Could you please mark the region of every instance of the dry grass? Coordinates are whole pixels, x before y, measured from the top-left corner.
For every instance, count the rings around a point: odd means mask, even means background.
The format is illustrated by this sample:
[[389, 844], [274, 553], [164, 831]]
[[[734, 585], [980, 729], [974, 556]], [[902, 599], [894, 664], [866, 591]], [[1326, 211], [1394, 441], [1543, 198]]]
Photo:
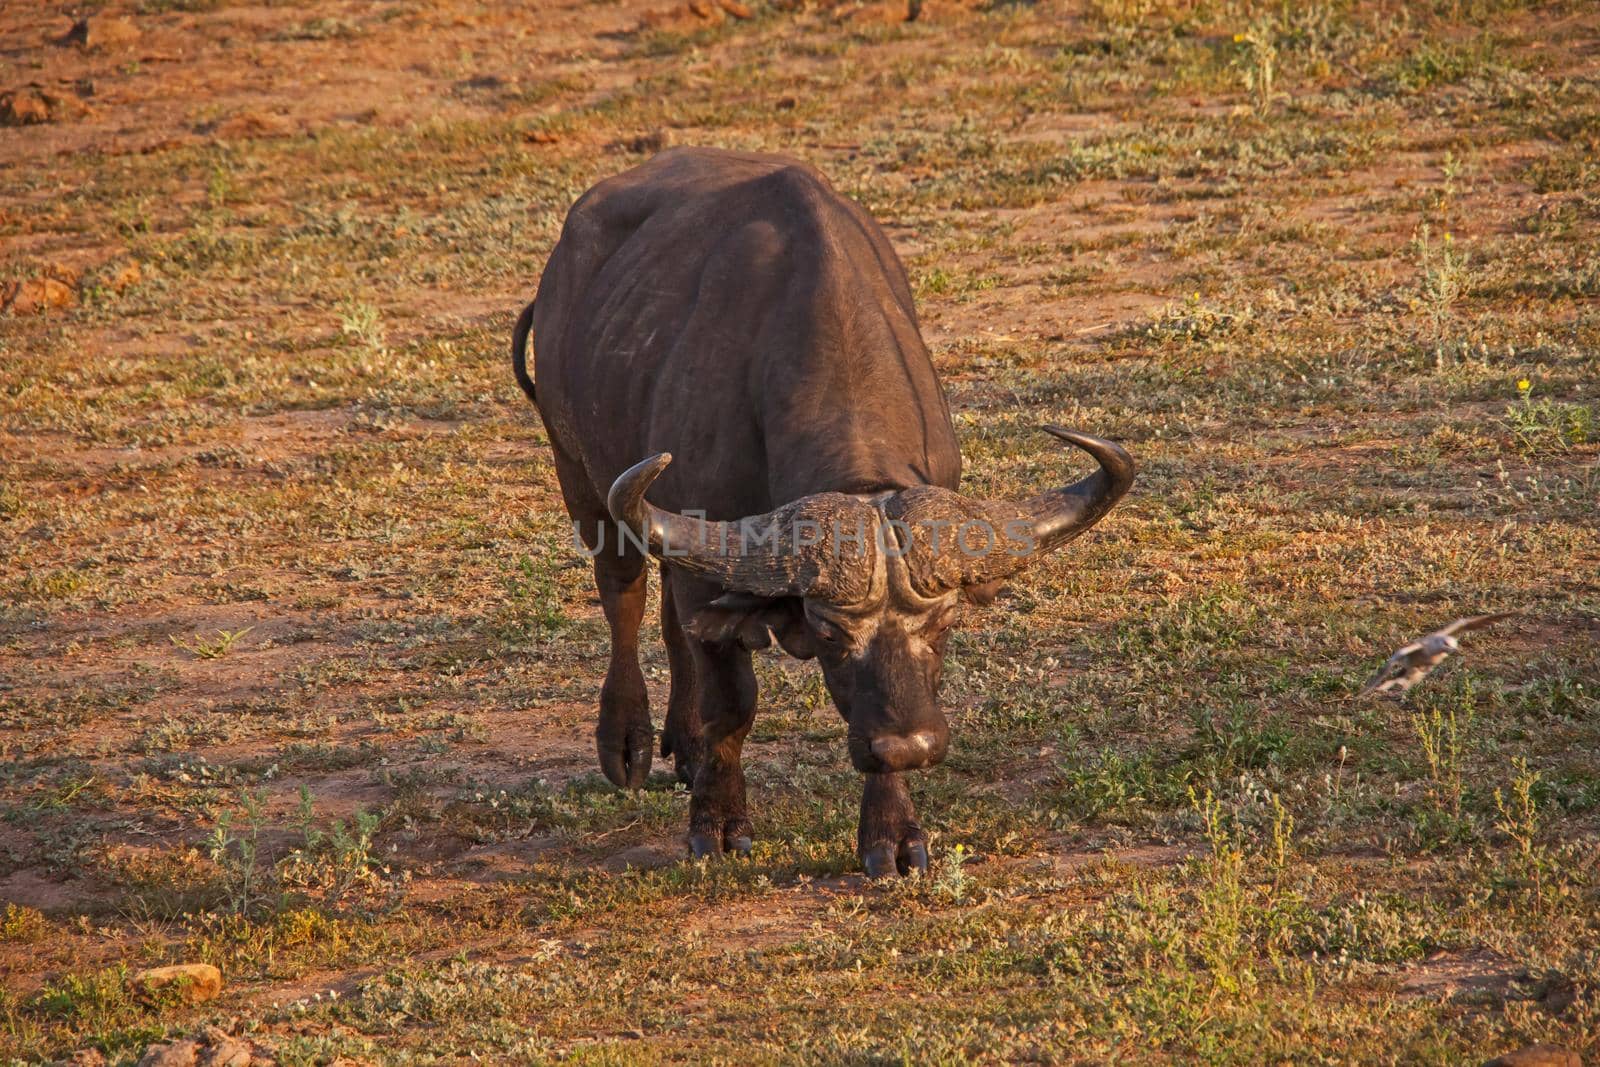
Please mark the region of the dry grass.
[[[927, 4], [914, 24], [872, 6], [757, 5], [754, 19], [638, 31], [642, 0], [530, 10], [473, 3], [257, 7], [147, 0], [132, 10], [140, 41], [89, 51], [46, 43], [70, 25], [61, 9], [0, 14], [2, 88], [94, 82], [88, 115], [1, 133], [0, 282], [74, 278], [75, 307], [0, 317], [0, 900], [0, 1059], [39, 1060], [91, 1045], [130, 1063], [149, 1042], [218, 1022], [288, 1063], [462, 1060], [617, 1062], [1468, 1062], [1540, 1038], [1600, 1053], [1600, 697], [1600, 258], [1600, 93], [1595, 14], [1580, 2], [1250, 3]], [[508, 372], [509, 331], [575, 195], [667, 141], [790, 151], [813, 160], [887, 225], [906, 258], [978, 492], [1014, 494], [1060, 475], [1037, 424], [1059, 421], [1127, 441], [1144, 465], [1137, 491], [1093, 536], [1030, 572], [954, 639], [946, 695], [956, 739], [947, 765], [914, 783], [938, 853], [927, 882], [872, 888], [854, 873], [855, 776], [812, 668], [763, 658], [765, 708], [747, 752], [759, 841], [752, 861], [700, 868], [680, 860], [687, 799], [666, 781], [627, 797], [597, 777], [590, 738], [604, 632], [564, 522], [541, 431]], [[1401, 641], [1462, 613], [1519, 610], [1400, 705], [1350, 699], [1366, 674]], [[228, 979], [222, 1000], [191, 1008], [140, 1001], [126, 975], [176, 960], [217, 962]], [[666, 659], [653, 639], [646, 666], [660, 716]]]

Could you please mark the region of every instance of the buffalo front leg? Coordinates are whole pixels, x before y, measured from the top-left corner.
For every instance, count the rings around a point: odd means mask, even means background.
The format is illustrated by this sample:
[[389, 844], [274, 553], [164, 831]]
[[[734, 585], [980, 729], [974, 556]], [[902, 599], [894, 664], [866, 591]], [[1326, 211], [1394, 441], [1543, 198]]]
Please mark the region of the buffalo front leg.
[[919, 824], [904, 776], [898, 773], [866, 774], [858, 829], [858, 853], [868, 876], [874, 880], [895, 873], [905, 875], [914, 870], [926, 874], [928, 867], [927, 837]]
[[661, 566], [662, 587], [661, 626], [669, 664], [670, 680], [669, 702], [661, 739], [661, 756], [673, 756], [678, 779], [692, 788], [701, 760], [702, 729], [694, 653], [676, 608], [678, 598], [673, 590], [673, 579], [666, 566]]
[[742, 745], [752, 725], [758, 691], [748, 652], [736, 645], [692, 642], [702, 738], [700, 762], [696, 770], [690, 809], [689, 849], [695, 858], [718, 855], [727, 850], [747, 855], [751, 847], [752, 826], [747, 813], [745, 780], [741, 761]]
[[601, 692], [596, 735], [597, 750], [602, 771], [610, 781], [621, 788], [636, 789], [644, 786], [651, 766], [653, 730], [648, 708], [648, 695], [638, 657], [638, 636], [646, 600], [647, 582], [643, 556], [609, 555], [602, 553], [594, 557], [595, 578], [603, 610], [610, 629], [611, 657]]

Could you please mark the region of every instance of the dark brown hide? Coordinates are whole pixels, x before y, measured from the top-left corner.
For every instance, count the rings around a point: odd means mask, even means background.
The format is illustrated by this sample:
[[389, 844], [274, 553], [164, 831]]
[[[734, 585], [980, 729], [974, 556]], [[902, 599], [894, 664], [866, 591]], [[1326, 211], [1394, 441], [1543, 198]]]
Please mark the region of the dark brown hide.
[[[962, 595], [986, 603], [1000, 579], [1091, 526], [1128, 489], [1134, 464], [1117, 445], [1052, 427], [1049, 431], [1093, 454], [1101, 468], [1077, 483], [1019, 502], [970, 500], [957, 493], [961, 463], [946, 402], [919, 332], [905, 271], [879, 227], [808, 165], [780, 157], [684, 147], [597, 185], [577, 201], [513, 340], [514, 373], [544, 418], [563, 495], [592, 557], [613, 644], [596, 733], [602, 768], [617, 785], [642, 786], [650, 764], [648, 698], [636, 658], [647, 552], [663, 558], [663, 626], [671, 670], [671, 693], [661, 749], [693, 785], [689, 842], [696, 856], [751, 847], [741, 756], [757, 700], [749, 653], [776, 641], [792, 655], [818, 658], [834, 701], [848, 722], [851, 759], [866, 776], [858, 844], [870, 875], [927, 867], [927, 851], [901, 771], [938, 763], [950, 733], [937, 701], [944, 647]], [[536, 373], [526, 374], [526, 347], [531, 333]], [[984, 544], [972, 545], [972, 523], [986, 526]]]

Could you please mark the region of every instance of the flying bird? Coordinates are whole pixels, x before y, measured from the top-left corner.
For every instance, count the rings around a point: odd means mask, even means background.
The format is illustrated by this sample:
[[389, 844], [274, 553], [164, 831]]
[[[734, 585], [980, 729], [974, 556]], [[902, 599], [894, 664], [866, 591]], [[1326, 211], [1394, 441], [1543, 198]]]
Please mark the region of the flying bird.
[[1401, 647], [1388, 660], [1364, 685], [1358, 696], [1364, 697], [1373, 693], [1388, 693], [1403, 694], [1426, 677], [1432, 670], [1460, 648], [1456, 635], [1488, 625], [1517, 614], [1513, 612], [1497, 612], [1458, 619], [1440, 629]]

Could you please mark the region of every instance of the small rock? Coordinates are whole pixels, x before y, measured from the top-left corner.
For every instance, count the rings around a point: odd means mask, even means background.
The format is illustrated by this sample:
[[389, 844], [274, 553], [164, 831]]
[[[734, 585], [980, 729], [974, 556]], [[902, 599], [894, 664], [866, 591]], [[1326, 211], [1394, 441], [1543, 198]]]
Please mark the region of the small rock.
[[13, 314], [30, 314], [48, 309], [70, 307], [76, 303], [77, 295], [73, 287], [55, 278], [45, 277], [14, 282], [0, 291], [0, 309]]
[[78, 20], [58, 42], [63, 45], [77, 45], [89, 49], [106, 49], [128, 44], [138, 39], [142, 34], [137, 25], [129, 17], [93, 16]]
[[12, 127], [47, 123], [51, 121], [51, 111], [42, 93], [36, 88], [30, 86], [0, 94], [0, 125]]
[[720, 21], [722, 13], [707, 0], [688, 0], [687, 6], [689, 11], [699, 18], [710, 21]]
[[1563, 1047], [1541, 1043], [1536, 1043], [1484, 1062], [1483, 1067], [1582, 1067], [1582, 1060], [1579, 1054]]
[[105, 1067], [107, 1061], [103, 1053], [96, 1049], [79, 1049], [62, 1060], [56, 1061], [56, 1067]]
[[77, 96], [44, 88], [35, 83], [0, 94], [0, 126], [20, 126], [41, 124], [79, 117], [88, 113], [89, 109]]
[[196, 1067], [249, 1067], [253, 1061], [252, 1047], [246, 1043], [235, 1040], [224, 1045], [211, 1047], [202, 1052], [196, 1061]]
[[252, 1059], [252, 1046], [247, 1042], [236, 1038], [216, 1026], [208, 1026], [200, 1032], [206, 1046], [200, 1053], [196, 1061], [196, 1067], [249, 1067]]
[[25, 315], [54, 307], [71, 307], [78, 303], [78, 284], [84, 279], [82, 270], [54, 262], [47, 265], [40, 276], [0, 287], [0, 310], [7, 310], [14, 315]]
[[221, 973], [215, 966], [208, 964], [181, 964], [148, 969], [137, 973], [133, 979], [134, 987], [149, 996], [169, 990], [176, 992], [181, 1002], [192, 1004], [211, 999], [219, 994], [223, 985]]
[[191, 1037], [167, 1044], [158, 1044], [150, 1046], [138, 1062], [137, 1067], [196, 1067], [197, 1056], [200, 1050], [200, 1042]]
[[142, 280], [142, 271], [138, 262], [134, 261], [125, 265], [120, 269], [109, 279], [108, 284], [111, 289], [119, 293], [138, 283]]
[[720, 0], [720, 6], [728, 15], [741, 20], [747, 20], [753, 17], [752, 9], [738, 0]]
[[[150, 1046], [138, 1063], [138, 1067], [248, 1067], [254, 1062], [257, 1049], [250, 1042], [233, 1036], [219, 1027], [212, 1025], [203, 1028], [198, 1034], [173, 1042]], [[271, 1059], [263, 1055], [263, 1060]]]

